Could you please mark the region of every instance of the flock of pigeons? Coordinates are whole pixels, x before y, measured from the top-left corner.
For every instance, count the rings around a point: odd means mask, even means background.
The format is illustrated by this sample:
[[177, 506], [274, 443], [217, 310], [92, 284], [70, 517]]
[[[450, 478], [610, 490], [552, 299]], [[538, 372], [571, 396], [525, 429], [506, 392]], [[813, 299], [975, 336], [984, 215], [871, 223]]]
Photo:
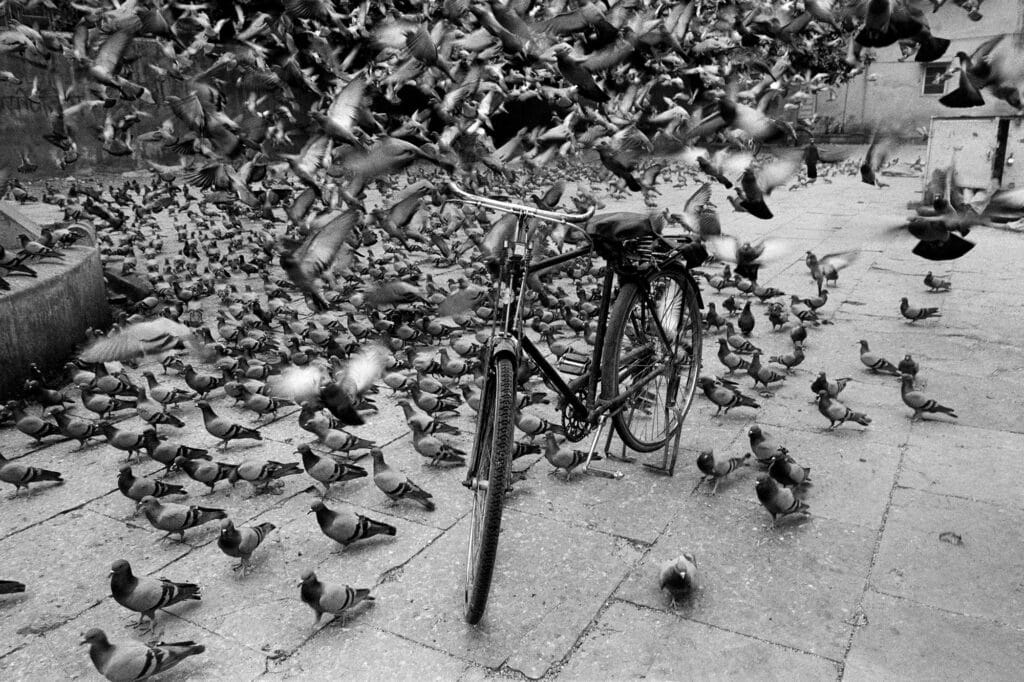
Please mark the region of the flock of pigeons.
[[[398, 392], [415, 451], [426, 465], [458, 467], [466, 462], [449, 417], [480, 405], [479, 356], [495, 311], [488, 274], [514, 221], [453, 202], [443, 189], [450, 174], [476, 192], [524, 195], [543, 209], [580, 211], [634, 191], [655, 205], [659, 184], [698, 185], [683, 211], [652, 216], [662, 228], [681, 227], [725, 266], [705, 268], [707, 288], [731, 293], [707, 304], [705, 326], [721, 330], [718, 357], [727, 375], [744, 371], [767, 397], [804, 360], [807, 333], [823, 323], [830, 287], [857, 253], [805, 257], [816, 293], [790, 296], [758, 282], [758, 268], [780, 254], [773, 242], [742, 243], [724, 233], [711, 195], [714, 182], [734, 191], [733, 208], [769, 221], [771, 191], [830, 179], [818, 164], [846, 162], [813, 145], [766, 160], [753, 151], [762, 144], [794, 143], [814, 125], [772, 117], [858, 69], [871, 49], [904, 42], [925, 62], [942, 56], [949, 41], [931, 35], [924, 10], [911, 1], [827, 2], [557, 2], [444, 0], [352, 4], [318, 0], [182, 3], [109, 2], [81, 2], [82, 18], [71, 37], [19, 25], [0, 35], [0, 51], [32, 62], [68, 54], [81, 76], [55, 95], [46, 136], [66, 169], [78, 162], [77, 138], [92, 132], [110, 155], [180, 154], [178, 166], [151, 161], [152, 181], [127, 180], [104, 189], [78, 179], [64, 189], [48, 185], [41, 199], [64, 207], [66, 221], [0, 256], [0, 290], [36, 274], [33, 263], [58, 259], [85, 240], [99, 245], [115, 302], [124, 308], [113, 330], [93, 336], [58, 380], [36, 369], [23, 399], [0, 408], [0, 418], [38, 442], [56, 438], [103, 442], [132, 458], [142, 453], [209, 490], [246, 480], [259, 494], [291, 476], [307, 476], [324, 491], [310, 509], [323, 533], [340, 546], [397, 533], [394, 525], [327, 506], [330, 486], [369, 477], [390, 500], [435, 509], [431, 494], [386, 462], [379, 447], [347, 431], [383, 407], [379, 390]], [[603, 262], [584, 257], [533, 279], [528, 326], [564, 366], [587, 354], [594, 337]], [[235, 525], [227, 509], [188, 503], [189, 485], [137, 476], [126, 462], [116, 482], [154, 528], [178, 537], [208, 523], [219, 524], [218, 547], [244, 576], [273, 524]], [[952, 167], [935, 177], [927, 205], [898, 227], [918, 238], [920, 255], [941, 260], [967, 252], [966, 233], [1021, 209], [1015, 193], [964, 194]], [[726, 458], [702, 451], [696, 466], [716, 490], [722, 479], [754, 458], [767, 469], [755, 489], [771, 518], [809, 512], [801, 492], [811, 479], [776, 436], [754, 425], [746, 458]], [[92, 662], [110, 681], [149, 678], [204, 650], [200, 643], [110, 642], [103, 630], [86, 632]], [[520, 370], [517, 458], [540, 454], [568, 477], [584, 461], [533, 405], [549, 403], [545, 388], [526, 361]], [[296, 407], [298, 427], [311, 434], [293, 462], [230, 458], [231, 441], [263, 439], [259, 427], [225, 415], [223, 395], [258, 421]], [[112, 565], [110, 590], [117, 603], [155, 624], [155, 610], [201, 597], [198, 585], [136, 575], [120, 557]], [[306, 570], [299, 594], [319, 620], [374, 600], [370, 589], [327, 583]], [[916, 383], [917, 363], [908, 355], [895, 366], [861, 342], [861, 360], [869, 370], [901, 376], [901, 396], [915, 417], [953, 411], [923, 394]], [[184, 91], [158, 106], [146, 88], [128, 77], [134, 39], [151, 36], [161, 43], [167, 63], [144, 66]], [[1007, 39], [975, 59], [994, 66], [987, 77], [964, 61], [962, 78], [1007, 100], [1014, 48]], [[810, 386], [829, 429], [871, 419], [838, 400], [849, 379], [820, 374]], [[753, 297], [762, 301], [773, 330], [786, 330], [793, 348], [764, 360], [754, 341]], [[703, 394], [721, 410], [759, 407], [728, 375], [701, 377]], [[695, 560], [685, 554], [662, 568], [659, 585], [681, 600], [699, 583]], [[63, 480], [63, 475], [0, 456], [0, 480], [22, 487]], [[848, 167], [876, 186], [895, 143], [879, 134], [863, 161]], [[169, 432], [199, 418], [224, 453], [177, 442]], [[34, 165], [24, 152], [21, 167], [6, 170], [0, 184], [20, 199], [32, 198], [18, 179]], [[910, 324], [939, 314], [904, 299], [899, 310]], [[554, 117], [544, 125], [518, 126], [531, 108], [546, 108]], [[576, 237], [556, 229], [542, 241], [553, 252]], [[156, 129], [136, 135], [134, 128], [163, 110], [170, 114]], [[930, 273], [924, 283], [933, 291], [949, 291], [950, 282]], [[243, 94], [237, 103], [224, 96], [226, 86]], [[576, 195], [566, 191], [569, 172], [576, 178]], [[0, 590], [14, 592], [25, 586], [4, 581]], [[372, 473], [357, 463], [369, 453]]]

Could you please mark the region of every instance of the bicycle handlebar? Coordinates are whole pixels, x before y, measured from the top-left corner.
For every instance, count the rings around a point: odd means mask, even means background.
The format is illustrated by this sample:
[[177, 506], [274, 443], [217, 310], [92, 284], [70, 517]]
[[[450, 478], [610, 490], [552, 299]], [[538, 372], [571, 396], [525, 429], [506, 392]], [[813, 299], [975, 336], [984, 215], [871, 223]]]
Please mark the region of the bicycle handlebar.
[[551, 211], [473, 194], [457, 186], [454, 182], [447, 181], [447, 189], [464, 202], [504, 212], [533, 217], [553, 222], [572, 225], [586, 222], [596, 213], [596, 207], [592, 206], [587, 212], [578, 214], [570, 214]]

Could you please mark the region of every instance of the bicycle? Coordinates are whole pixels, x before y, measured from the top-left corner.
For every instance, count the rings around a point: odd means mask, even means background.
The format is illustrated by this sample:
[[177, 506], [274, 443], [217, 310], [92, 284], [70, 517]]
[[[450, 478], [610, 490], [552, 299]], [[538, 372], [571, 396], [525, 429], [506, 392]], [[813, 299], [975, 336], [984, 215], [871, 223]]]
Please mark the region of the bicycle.
[[[625, 447], [645, 454], [666, 446], [674, 435], [676, 453], [681, 427], [696, 392], [701, 356], [701, 295], [685, 259], [698, 266], [708, 255], [698, 243], [675, 244], [656, 233], [648, 215], [616, 213], [594, 218], [594, 208], [583, 214], [564, 214], [472, 194], [448, 182], [448, 194], [465, 203], [516, 215], [515, 227], [503, 245], [504, 257], [491, 265], [496, 278], [492, 335], [483, 352], [486, 375], [478, 415], [476, 435], [463, 484], [475, 494], [465, 593], [465, 620], [473, 625], [482, 618], [491, 585], [505, 494], [509, 487], [516, 412], [516, 376], [524, 351], [560, 398], [563, 428], [569, 440], [576, 443], [598, 428], [585, 463], [587, 469], [609, 417]], [[594, 252], [608, 262], [602, 286], [595, 341], [589, 365], [580, 376], [567, 383], [523, 330], [527, 277]], [[532, 240], [540, 221], [552, 222], [583, 230], [587, 243], [583, 246], [533, 263]], [[659, 467], [670, 474], [676, 457], [673, 451], [670, 467]], [[613, 301], [612, 292], [616, 279], [619, 287]], [[605, 450], [608, 455], [612, 435], [610, 431]]]

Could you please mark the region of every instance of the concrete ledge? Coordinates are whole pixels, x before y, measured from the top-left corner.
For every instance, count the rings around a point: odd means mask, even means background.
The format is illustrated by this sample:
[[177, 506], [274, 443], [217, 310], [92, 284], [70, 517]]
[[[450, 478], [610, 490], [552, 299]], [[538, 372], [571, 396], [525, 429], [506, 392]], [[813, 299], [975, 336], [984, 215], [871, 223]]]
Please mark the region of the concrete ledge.
[[[29, 365], [35, 362], [45, 371], [58, 368], [85, 337], [85, 330], [90, 327], [104, 328], [110, 320], [100, 255], [96, 248], [78, 246], [65, 250], [63, 263], [52, 259], [28, 264], [38, 273], [38, 277], [10, 276], [4, 277], [11, 286], [11, 291], [0, 291], [0, 400], [20, 392], [22, 383], [29, 374]], [[19, 231], [38, 235], [38, 226], [24, 222], [24, 215], [0, 203], [0, 231], [6, 247], [6, 228], [14, 229], [13, 236], [16, 245]]]
[[34, 223], [11, 202], [0, 201], [0, 245], [7, 249], [20, 250], [19, 234], [24, 233], [33, 238], [40, 237], [40, 228]]

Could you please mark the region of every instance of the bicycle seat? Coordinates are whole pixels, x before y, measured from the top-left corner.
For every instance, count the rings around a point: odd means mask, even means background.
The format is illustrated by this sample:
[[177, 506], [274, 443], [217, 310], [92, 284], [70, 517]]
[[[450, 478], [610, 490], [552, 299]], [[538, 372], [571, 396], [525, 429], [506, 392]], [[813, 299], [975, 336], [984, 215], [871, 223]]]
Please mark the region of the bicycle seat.
[[607, 242], [619, 242], [629, 239], [633, 239], [656, 234], [649, 214], [629, 212], [613, 212], [594, 216], [587, 224], [586, 228], [587, 234], [596, 240]]

